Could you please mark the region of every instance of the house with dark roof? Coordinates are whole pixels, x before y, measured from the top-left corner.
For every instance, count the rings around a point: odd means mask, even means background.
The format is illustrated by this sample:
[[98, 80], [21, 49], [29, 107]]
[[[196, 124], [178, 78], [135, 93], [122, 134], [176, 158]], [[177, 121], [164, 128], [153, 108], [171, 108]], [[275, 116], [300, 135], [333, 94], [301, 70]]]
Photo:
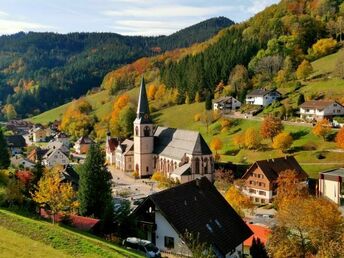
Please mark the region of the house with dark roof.
[[93, 145], [93, 140], [88, 137], [84, 136], [83, 136], [79, 138], [74, 145], [75, 152], [78, 154], [86, 154], [88, 151], [91, 145], [92, 143]]
[[145, 238], [155, 244], [160, 250], [186, 256], [191, 256], [191, 252], [188, 237], [191, 235], [194, 240], [211, 247], [217, 257], [242, 257], [243, 247], [243, 242], [253, 234], [247, 225], [206, 177], [203, 177], [151, 195], [150, 195], [134, 210], [132, 215], [135, 219], [137, 223], [137, 227], [145, 233]]
[[114, 165], [116, 162], [116, 151], [118, 144], [119, 146], [120, 139], [118, 138], [112, 138], [110, 132], [108, 132], [106, 137], [105, 150], [106, 156], [106, 160], [109, 165]]
[[64, 133], [62, 132], [60, 132], [56, 134], [54, 138], [55, 141], [61, 142], [68, 148], [69, 148], [70, 142], [69, 137]]
[[246, 95], [246, 103], [251, 105], [255, 105], [263, 107], [265, 107], [269, 105], [280, 98], [281, 96], [281, 94], [276, 90], [258, 89], [254, 89], [256, 90], [253, 90]]
[[339, 103], [335, 101], [329, 100], [310, 100], [312, 101], [307, 101], [300, 105], [300, 118], [309, 121], [315, 120], [316, 121], [321, 120], [325, 118], [327, 119], [332, 120], [333, 117], [338, 116], [343, 116], [344, 114], [344, 106]]
[[[214, 161], [212, 152], [200, 133], [197, 131], [193, 131], [155, 126], [150, 115], [148, 100], [146, 93], [144, 78], [142, 79], [139, 96], [137, 112], [137, 116], [134, 122], [133, 146], [130, 139], [130, 149], [134, 154], [134, 158], [128, 157], [125, 170], [132, 168], [131, 171], [136, 171], [140, 178], [149, 177], [156, 171], [162, 172], [165, 176], [175, 179], [182, 183], [205, 176], [211, 181], [213, 180], [214, 170]], [[109, 164], [117, 164], [118, 159], [120, 165], [124, 159], [123, 155], [129, 153], [124, 151], [120, 145], [118, 140], [113, 143], [113, 145], [117, 144], [118, 153], [113, 157], [112, 145], [110, 136], [107, 136], [107, 143], [106, 147], [107, 153], [107, 160]]]
[[306, 181], [308, 178], [308, 176], [293, 156], [288, 156], [272, 159], [256, 161], [253, 165], [251, 165], [245, 173], [242, 178], [245, 182], [243, 191], [246, 195], [250, 196], [251, 201], [258, 204], [262, 204], [271, 203], [276, 195], [277, 187], [277, 180], [281, 172], [288, 170], [292, 170], [296, 172], [299, 176], [302, 181]]
[[320, 173], [318, 190], [320, 195], [332, 201], [338, 205], [343, 206], [344, 206], [344, 168], [337, 168], [339, 169], [334, 169]]
[[23, 153], [23, 149], [27, 146], [25, 138], [21, 135], [8, 135], [10, 136], [6, 136], [6, 139], [8, 147], [12, 155], [20, 154]]
[[61, 183], [71, 183], [72, 186], [75, 191], [77, 191], [79, 186], [79, 175], [74, 169], [71, 165], [67, 164], [68, 165], [64, 165], [62, 170], [60, 172]]
[[225, 97], [220, 97], [220, 98], [213, 101], [213, 109], [214, 111], [219, 110], [226, 113], [227, 112], [234, 111], [240, 108], [241, 106], [241, 102], [231, 96], [223, 96]]

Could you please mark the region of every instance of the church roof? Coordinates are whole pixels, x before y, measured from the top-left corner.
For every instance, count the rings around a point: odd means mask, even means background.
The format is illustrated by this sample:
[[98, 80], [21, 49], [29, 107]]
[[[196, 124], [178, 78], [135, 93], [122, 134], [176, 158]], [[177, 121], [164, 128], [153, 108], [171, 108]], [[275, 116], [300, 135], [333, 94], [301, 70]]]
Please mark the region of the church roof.
[[137, 119], [139, 119], [141, 124], [151, 123], [152, 122], [149, 114], [149, 107], [148, 100], [146, 92], [145, 81], [143, 77], [142, 76], [142, 81], [141, 81], [139, 97], [138, 102], [137, 115]]
[[168, 157], [177, 159], [181, 159], [185, 154], [196, 155], [213, 155], [209, 147], [199, 132], [179, 129], [162, 127], [158, 127], [154, 134], [155, 138], [155, 145], [154, 152], [157, 154]]

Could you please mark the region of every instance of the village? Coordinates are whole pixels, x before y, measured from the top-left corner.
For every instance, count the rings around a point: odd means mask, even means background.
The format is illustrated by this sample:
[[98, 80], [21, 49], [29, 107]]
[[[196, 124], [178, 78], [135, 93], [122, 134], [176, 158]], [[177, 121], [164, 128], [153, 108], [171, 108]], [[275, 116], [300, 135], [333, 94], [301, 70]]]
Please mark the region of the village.
[[[185, 229], [199, 233], [199, 240], [205, 239], [214, 249], [217, 257], [241, 257], [248, 254], [257, 239], [265, 247], [276, 223], [276, 209], [274, 204], [277, 198], [281, 198], [278, 188], [283, 178], [294, 177], [293, 187], [302, 188], [310, 195], [326, 199], [338, 206], [344, 216], [344, 169], [340, 167], [321, 172], [318, 180], [311, 179], [292, 155], [284, 154], [277, 158], [254, 161], [238, 178], [234, 163], [220, 163], [213, 152], [199, 132], [194, 131], [156, 126], [151, 117], [144, 78], [141, 83], [133, 134], [132, 138], [124, 139], [108, 133], [102, 148], [108, 171], [110, 175], [114, 211], [121, 211], [129, 203], [130, 216], [134, 216], [142, 232], [141, 236], [135, 235], [127, 236], [127, 245], [136, 245], [142, 241], [147, 241], [157, 247], [158, 252], [143, 250], [153, 257], [176, 255], [192, 256], [192, 251], [182, 236]], [[75, 168], [84, 164], [90, 149], [97, 142], [86, 135], [72, 142], [70, 137], [59, 130], [58, 122], [49, 125], [33, 124], [24, 120], [13, 120], [4, 124], [5, 132], [12, 132], [6, 136], [7, 145], [11, 154], [11, 164], [18, 179], [31, 173], [38, 163], [48, 169], [60, 167], [60, 183], [70, 183], [76, 192], [79, 188], [79, 171]], [[327, 118], [335, 128], [342, 125], [334, 119], [344, 115], [344, 107], [336, 101], [309, 100], [300, 105], [300, 120], [293, 123], [307, 123], [311, 128], [319, 121]], [[213, 100], [213, 111], [220, 111], [224, 117], [239, 116], [243, 119], [255, 119], [254, 112], [243, 114], [239, 112], [242, 103], [231, 96]], [[246, 94], [246, 103], [259, 109], [268, 106], [280, 98], [281, 94], [275, 90], [259, 89]], [[76, 215], [71, 215], [75, 227], [83, 230], [92, 231], [100, 220]], [[41, 216], [47, 218], [53, 216], [45, 209], [40, 211]], [[228, 186], [235, 182], [231, 196], [223, 185]], [[242, 202], [231, 202], [230, 198], [242, 198]]]

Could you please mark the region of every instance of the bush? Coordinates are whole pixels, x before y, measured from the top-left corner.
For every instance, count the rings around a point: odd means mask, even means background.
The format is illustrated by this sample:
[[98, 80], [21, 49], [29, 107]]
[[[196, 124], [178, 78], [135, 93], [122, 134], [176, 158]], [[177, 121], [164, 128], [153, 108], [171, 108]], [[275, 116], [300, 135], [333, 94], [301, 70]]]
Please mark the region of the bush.
[[312, 151], [317, 149], [317, 145], [313, 142], [308, 142], [304, 145], [303, 146], [303, 150], [308, 151]]
[[194, 120], [195, 122], [199, 122], [201, 120], [202, 114], [200, 113], [198, 113], [194, 115]]

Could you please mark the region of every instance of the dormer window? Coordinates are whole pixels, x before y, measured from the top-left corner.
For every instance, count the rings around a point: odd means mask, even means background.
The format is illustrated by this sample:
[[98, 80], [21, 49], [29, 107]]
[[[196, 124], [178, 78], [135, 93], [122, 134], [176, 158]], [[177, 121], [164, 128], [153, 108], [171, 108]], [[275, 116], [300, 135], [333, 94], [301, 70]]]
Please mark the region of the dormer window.
[[147, 125], [144, 129], [144, 136], [146, 137], [150, 136], [150, 129]]

